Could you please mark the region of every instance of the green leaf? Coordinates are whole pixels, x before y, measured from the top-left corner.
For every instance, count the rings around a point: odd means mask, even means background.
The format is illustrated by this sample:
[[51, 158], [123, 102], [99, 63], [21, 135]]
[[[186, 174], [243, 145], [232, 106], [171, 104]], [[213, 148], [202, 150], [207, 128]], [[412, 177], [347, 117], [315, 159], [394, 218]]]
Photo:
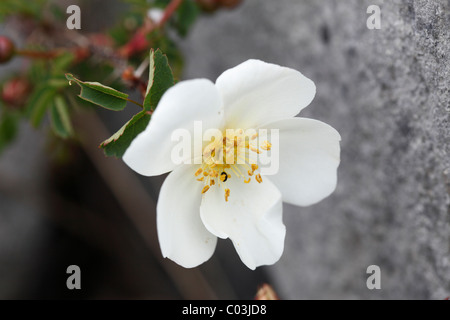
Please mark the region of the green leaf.
[[101, 143], [100, 147], [104, 149], [105, 155], [110, 156], [121, 158], [131, 143], [136, 137], [140, 133], [145, 130], [150, 120], [151, 116], [146, 111], [142, 111], [137, 114], [129, 121], [118, 131], [112, 136], [108, 139]]
[[10, 143], [13, 141], [17, 134], [18, 130], [18, 117], [6, 112], [5, 112], [1, 115], [0, 122], [0, 152]]
[[35, 89], [31, 95], [28, 101], [27, 113], [31, 120], [31, 124], [35, 127], [39, 126], [48, 108], [50, 107], [52, 99], [56, 93], [56, 89], [45, 84], [42, 84]]
[[69, 80], [69, 85], [73, 81], [77, 83], [80, 86], [81, 90], [79, 97], [85, 100], [100, 106], [107, 109], [115, 111], [120, 111], [124, 109], [126, 105], [128, 99], [128, 95], [109, 87], [103, 85], [97, 82], [84, 82], [77, 79], [71, 74], [66, 74], [66, 79]]
[[154, 5], [157, 7], [161, 7], [163, 8], [167, 6], [170, 2], [170, 0], [155, 0]]
[[52, 74], [57, 75], [59, 75], [65, 71], [72, 63], [75, 59], [75, 55], [71, 52], [67, 52], [60, 55], [53, 60], [51, 70], [52, 68]]
[[177, 20], [175, 26], [178, 32], [182, 37], [186, 36], [191, 26], [195, 21], [200, 12], [199, 8], [195, 2], [191, 0], [184, 0], [180, 6], [177, 11]]
[[150, 53], [149, 80], [148, 84], [145, 98], [144, 103], [144, 111], [150, 111], [155, 109], [165, 91], [172, 86], [173, 86], [174, 82], [172, 71], [168, 63], [168, 59], [159, 49], [155, 51], [151, 48]]
[[63, 138], [67, 138], [73, 134], [73, 130], [72, 125], [70, 120], [69, 109], [67, 103], [62, 96], [58, 95], [54, 98], [51, 110], [50, 116], [53, 130], [59, 136]]

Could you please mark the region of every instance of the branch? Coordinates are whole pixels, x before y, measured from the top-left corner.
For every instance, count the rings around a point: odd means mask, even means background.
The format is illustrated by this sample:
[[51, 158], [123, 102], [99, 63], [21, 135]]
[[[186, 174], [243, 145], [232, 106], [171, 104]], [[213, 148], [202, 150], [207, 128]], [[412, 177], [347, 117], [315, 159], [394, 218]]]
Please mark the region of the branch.
[[183, 1], [184, 0], [172, 0], [167, 6], [164, 11], [163, 16], [158, 26], [160, 28], [172, 17], [175, 11], [176, 11]]

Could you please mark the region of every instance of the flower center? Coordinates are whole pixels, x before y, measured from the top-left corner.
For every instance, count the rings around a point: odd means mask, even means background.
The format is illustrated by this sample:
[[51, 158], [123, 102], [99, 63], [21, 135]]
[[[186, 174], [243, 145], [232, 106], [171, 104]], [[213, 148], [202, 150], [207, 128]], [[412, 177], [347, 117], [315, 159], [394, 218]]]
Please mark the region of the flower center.
[[219, 187], [223, 189], [225, 199], [227, 202], [231, 192], [227, 182], [231, 179], [241, 179], [246, 184], [250, 183], [253, 176], [258, 183], [262, 183], [262, 178], [259, 172], [258, 159], [259, 154], [270, 150], [272, 145], [269, 141], [265, 140], [261, 143], [258, 143], [258, 134], [253, 130], [251, 135], [241, 129], [236, 131], [232, 130], [226, 130], [226, 134], [221, 136], [219, 140], [218, 136], [209, 144], [203, 148], [202, 159], [202, 166], [194, 173], [198, 181], [203, 183], [202, 194], [206, 193], [211, 187]]

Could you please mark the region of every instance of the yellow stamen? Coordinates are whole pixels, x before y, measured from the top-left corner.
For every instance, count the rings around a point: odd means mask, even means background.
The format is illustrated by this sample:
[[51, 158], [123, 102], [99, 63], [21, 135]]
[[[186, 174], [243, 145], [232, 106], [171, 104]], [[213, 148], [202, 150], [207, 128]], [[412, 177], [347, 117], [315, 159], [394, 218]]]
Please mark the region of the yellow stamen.
[[251, 165], [252, 171], [253, 172], [259, 168], [258, 165], [254, 164]]
[[247, 184], [251, 181], [251, 179], [249, 176], [248, 180], [245, 180], [244, 178], [244, 183], [248, 183]]
[[214, 178], [218, 177], [218, 172], [214, 170], [211, 170], [210, 175], [213, 179]]
[[265, 150], [266, 151], [271, 150], [271, 148], [272, 144], [266, 140], [262, 146], [261, 144], [261, 149]]
[[222, 172], [220, 176], [220, 180], [223, 182], [225, 182], [227, 180], [228, 176], [229, 175], [225, 172]]
[[240, 176], [245, 176], [241, 173], [243, 172], [239, 169], [239, 166], [233, 166], [235, 167], [231, 167], [231, 169], [236, 169], [234, 170], [233, 170], [236, 174], [236, 170], [238, 174], [235, 175]]
[[249, 146], [251, 151], [255, 152], [259, 154], [262, 152], [258, 149], [252, 146]]
[[225, 198], [226, 202], [228, 202], [228, 198], [230, 195], [230, 189], [225, 189]]
[[203, 181], [204, 179], [203, 175], [202, 177], [197, 179], [197, 181]]
[[215, 183], [214, 179], [211, 179], [210, 182], [210, 186], [216, 185], [215, 184]]
[[208, 176], [209, 174], [209, 172], [205, 170], [203, 173], [204, 176]]
[[248, 172], [247, 172], [249, 176], [252, 176], [253, 175], [253, 171], [248, 170]]
[[202, 194], [206, 193], [209, 189], [210, 188], [207, 184], [202, 190]]
[[199, 168], [195, 173], [195, 176], [197, 176], [201, 174], [203, 170], [201, 169], [203, 168]]
[[262, 178], [260, 174], [257, 174], [255, 177], [255, 178], [259, 184], [260, 183], [262, 182]]

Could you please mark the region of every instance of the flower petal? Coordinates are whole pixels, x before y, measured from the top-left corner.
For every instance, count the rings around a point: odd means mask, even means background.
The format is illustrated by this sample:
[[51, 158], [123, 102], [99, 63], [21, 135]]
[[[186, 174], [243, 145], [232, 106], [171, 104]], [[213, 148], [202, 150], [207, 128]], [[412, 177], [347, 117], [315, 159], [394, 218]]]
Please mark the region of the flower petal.
[[281, 119], [293, 117], [299, 113], [302, 109], [309, 105], [315, 96], [316, 88], [314, 82], [304, 76], [296, 70], [273, 64], [266, 63], [259, 60], [249, 60], [237, 66], [224, 72], [216, 81], [216, 85], [222, 96], [224, 103], [224, 115], [228, 126], [233, 126], [233, 129], [243, 128], [241, 129], [255, 128], [256, 126]]
[[202, 183], [196, 181], [194, 176], [195, 170], [195, 166], [183, 165], [178, 167], [168, 175], [162, 186], [157, 205], [157, 228], [158, 236], [163, 256], [169, 258], [185, 268], [191, 268], [197, 266], [206, 261], [211, 257], [215, 249], [217, 241], [217, 237], [210, 233], [203, 224], [200, 218], [200, 208]]
[[[269, 177], [280, 190], [283, 196], [283, 201], [300, 206], [308, 206], [318, 202], [328, 196], [335, 190], [337, 182], [337, 168], [340, 162], [340, 135], [334, 128], [320, 121], [303, 118], [292, 118], [270, 123], [262, 127], [269, 129], [279, 129], [279, 169], [278, 173]], [[273, 146], [275, 142], [271, 141]]]
[[202, 121], [202, 126], [203, 130], [210, 128], [219, 128], [222, 121], [222, 104], [220, 96], [214, 85], [211, 81], [204, 79], [197, 79], [195, 80], [183, 81], [168, 89], [161, 99], [157, 107], [147, 128], [135, 138], [125, 153], [123, 159], [127, 165], [140, 174], [147, 176], [159, 175], [173, 170], [177, 165], [171, 158], [172, 149], [180, 142], [176, 141], [172, 141], [171, 134], [178, 129], [186, 129], [193, 136], [194, 121]]
[[285, 227], [282, 222], [282, 206], [281, 195], [277, 188], [267, 178], [260, 184], [255, 181], [245, 185], [243, 181], [234, 176], [227, 181], [224, 187], [231, 190], [228, 202], [225, 201], [223, 189], [218, 187], [212, 188], [204, 194], [200, 208], [201, 218], [207, 229], [220, 238], [230, 238], [241, 259], [246, 266], [252, 270], [259, 266], [272, 264], [279, 260], [284, 249]]

